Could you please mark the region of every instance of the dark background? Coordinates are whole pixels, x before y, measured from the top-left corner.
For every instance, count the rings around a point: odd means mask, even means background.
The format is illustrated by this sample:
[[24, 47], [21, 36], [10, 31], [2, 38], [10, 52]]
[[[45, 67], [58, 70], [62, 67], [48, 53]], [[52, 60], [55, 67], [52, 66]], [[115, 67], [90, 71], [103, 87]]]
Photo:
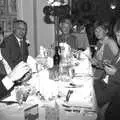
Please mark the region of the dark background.
[[[98, 20], [96, 19], [101, 20], [99, 19], [103, 20], [106, 20], [115, 19], [119, 17], [120, 17], [120, 0], [72, 0], [72, 5], [71, 9], [73, 18], [77, 20], [86, 19], [95, 20], [93, 19]], [[114, 9], [114, 10], [110, 8], [110, 7], [112, 3], [115, 4], [116, 4], [116, 9]]]

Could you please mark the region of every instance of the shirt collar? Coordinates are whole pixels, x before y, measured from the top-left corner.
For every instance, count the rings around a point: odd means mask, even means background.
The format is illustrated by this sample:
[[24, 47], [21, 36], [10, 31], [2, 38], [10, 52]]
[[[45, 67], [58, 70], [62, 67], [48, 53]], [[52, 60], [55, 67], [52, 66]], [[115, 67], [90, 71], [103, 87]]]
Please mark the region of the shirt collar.
[[22, 41], [24, 39], [21, 39], [16, 36], [15, 36], [18, 42]]

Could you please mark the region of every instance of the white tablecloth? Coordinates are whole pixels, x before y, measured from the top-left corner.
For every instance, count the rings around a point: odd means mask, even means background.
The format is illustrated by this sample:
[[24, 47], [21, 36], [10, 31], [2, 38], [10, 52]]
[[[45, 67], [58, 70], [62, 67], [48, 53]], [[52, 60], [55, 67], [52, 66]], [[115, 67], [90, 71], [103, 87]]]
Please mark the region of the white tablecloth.
[[[39, 119], [34, 119], [37, 120], [58, 120], [56, 116], [55, 118], [55, 114], [57, 114], [57, 115], [59, 118], [59, 120], [96, 120], [97, 114], [93, 112], [94, 113], [90, 112], [86, 114], [82, 111], [82, 108], [80, 112], [76, 112], [72, 111], [73, 112], [65, 111], [65, 109], [61, 106], [59, 106], [59, 113], [56, 113], [51, 110], [53, 109], [49, 107], [49, 110], [50, 110], [52, 111], [48, 111], [48, 109], [45, 109], [45, 107], [43, 107], [39, 106]], [[24, 109], [29, 108], [29, 107], [35, 105], [33, 104], [34, 105], [30, 104], [32, 105], [28, 104], [30, 105], [26, 104], [25, 106], [25, 103], [23, 108], [18, 107], [20, 106], [16, 104], [10, 105], [6, 105], [1, 103], [0, 106], [0, 120], [25, 120], [24, 115]], [[54, 114], [54, 115], [51, 115], [51, 113]]]
[[[56, 94], [57, 96], [59, 91], [64, 93], [66, 95], [69, 90], [73, 90], [73, 93], [70, 98], [68, 102], [68, 108], [63, 107], [62, 105], [64, 100], [65, 100], [65, 97], [62, 98], [64, 98], [62, 101], [62, 102], [57, 102], [59, 105], [59, 112], [57, 112], [57, 115], [58, 117], [59, 115], [59, 120], [92, 120], [96, 120], [97, 115], [95, 111], [97, 107], [96, 104], [96, 100], [93, 87], [93, 78], [89, 76], [85, 77], [84, 78], [83, 75], [89, 74], [88, 75], [92, 73], [91, 65], [89, 60], [87, 59], [83, 59], [80, 63], [79, 67], [74, 68], [77, 75], [82, 75], [82, 77], [79, 78], [81, 79], [73, 79], [73, 81], [71, 81], [77, 85], [83, 85], [83, 88], [81, 87], [77, 89], [75, 88], [69, 88], [69, 84], [68, 86], [66, 86], [66, 82], [56, 82], [52, 80], [49, 79], [49, 74], [48, 70], [44, 70], [39, 73], [40, 74], [35, 74], [30, 82], [30, 84], [43, 94], [45, 98], [49, 98], [51, 95], [55, 96]], [[25, 103], [21, 106], [23, 106], [22, 108], [17, 104], [7, 105], [3, 103], [0, 103], [0, 120], [24, 120], [24, 110], [36, 104], [40, 105], [39, 106], [38, 109], [39, 107], [39, 120], [58, 120], [57, 118], [52, 118], [52, 116], [47, 113], [49, 113], [56, 114], [56, 112], [53, 112], [53, 110], [56, 110], [48, 106], [50, 111], [44, 107], [42, 107], [44, 104], [44, 102], [40, 101], [40, 99], [36, 98], [38, 99], [34, 99], [34, 101], [30, 102], [30, 101]], [[69, 105], [73, 106], [77, 106], [78, 105], [80, 107], [82, 105], [82, 108], [72, 108], [71, 109]], [[84, 107], [89, 107], [93, 108], [86, 112], [86, 108]], [[82, 58], [87, 57], [85, 56], [87, 55], [83, 54]], [[76, 103], [77, 103], [78, 101], [78, 104], [73, 104]], [[11, 99], [9, 100], [13, 100], [15, 99]], [[84, 104], [83, 106], [83, 102], [84, 100]], [[80, 71], [81, 69], [81, 73]]]

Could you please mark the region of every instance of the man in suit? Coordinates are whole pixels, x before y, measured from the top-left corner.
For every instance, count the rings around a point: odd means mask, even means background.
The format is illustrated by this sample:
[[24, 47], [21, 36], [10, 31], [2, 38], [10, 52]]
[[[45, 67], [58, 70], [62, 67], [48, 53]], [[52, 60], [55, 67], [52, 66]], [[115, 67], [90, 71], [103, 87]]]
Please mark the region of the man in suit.
[[[24, 76], [28, 74], [30, 71], [30, 67], [26, 64], [28, 63], [26, 63], [22, 61], [23, 62], [21, 62], [17, 65], [15, 67], [9, 74], [5, 74], [1, 73], [1, 70], [0, 73], [0, 100], [3, 99], [9, 95], [10, 95], [11, 90], [13, 89], [15, 85], [19, 85], [17, 84], [19, 81], [20, 84], [27, 80], [28, 79], [24, 79], [25, 77]], [[2, 65], [1, 63], [0, 66]]]
[[26, 40], [27, 29], [27, 25], [26, 22], [25, 22], [22, 20], [16, 20], [15, 22], [14, 20], [13, 27], [13, 33], [7, 37], [3, 39], [4, 46], [1, 50], [2, 55], [4, 58], [8, 63], [12, 70], [20, 61], [22, 61], [26, 62], [29, 52], [28, 54], [28, 47], [29, 45]]
[[96, 80], [94, 81], [94, 85], [96, 96], [97, 102], [99, 107], [103, 107], [106, 103], [110, 103], [109, 104], [107, 108], [104, 117], [105, 115], [105, 120], [120, 120], [120, 112], [119, 114], [120, 110], [120, 54], [117, 59], [115, 59], [113, 63], [115, 65], [105, 65], [105, 71], [107, 72], [105, 73], [109, 75], [108, 82], [109, 83], [105, 83], [105, 81], [101, 80]]

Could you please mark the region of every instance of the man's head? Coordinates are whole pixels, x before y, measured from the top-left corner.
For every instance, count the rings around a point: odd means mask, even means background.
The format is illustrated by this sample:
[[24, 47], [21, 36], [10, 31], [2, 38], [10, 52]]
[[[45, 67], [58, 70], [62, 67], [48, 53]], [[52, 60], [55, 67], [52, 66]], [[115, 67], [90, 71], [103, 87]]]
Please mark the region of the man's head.
[[13, 22], [13, 32], [17, 38], [18, 37], [19, 39], [23, 39], [26, 35], [27, 33], [27, 23], [22, 20], [17, 20]]

